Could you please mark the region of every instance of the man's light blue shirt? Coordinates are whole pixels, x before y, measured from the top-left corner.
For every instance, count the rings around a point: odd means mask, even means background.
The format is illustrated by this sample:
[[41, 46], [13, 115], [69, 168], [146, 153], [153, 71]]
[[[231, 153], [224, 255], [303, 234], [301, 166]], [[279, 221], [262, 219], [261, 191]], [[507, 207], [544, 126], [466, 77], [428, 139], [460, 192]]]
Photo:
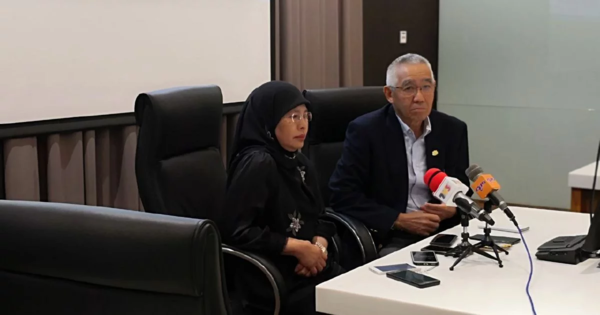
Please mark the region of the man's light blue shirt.
[[424, 123], [424, 131], [421, 136], [417, 139], [414, 133], [407, 124], [403, 122], [399, 116], [397, 116], [403, 131], [407, 157], [408, 177], [409, 177], [408, 198], [406, 213], [408, 213], [419, 210], [423, 205], [429, 201], [430, 195], [429, 189], [424, 182], [423, 177], [427, 170], [426, 157], [426, 149], [425, 138], [431, 131], [431, 124], [428, 116]]

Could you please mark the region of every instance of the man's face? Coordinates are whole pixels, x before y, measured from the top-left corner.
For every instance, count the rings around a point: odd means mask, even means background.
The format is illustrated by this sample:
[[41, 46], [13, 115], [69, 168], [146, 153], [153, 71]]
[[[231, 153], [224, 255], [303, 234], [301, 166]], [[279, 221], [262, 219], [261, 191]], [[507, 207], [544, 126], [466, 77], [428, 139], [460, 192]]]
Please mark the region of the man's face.
[[396, 70], [397, 80], [397, 87], [385, 87], [384, 91], [388, 101], [393, 104], [396, 112], [405, 123], [409, 124], [421, 123], [427, 118], [431, 111], [435, 93], [435, 83], [428, 65], [419, 63], [420, 64], [402, 64], [398, 66]]

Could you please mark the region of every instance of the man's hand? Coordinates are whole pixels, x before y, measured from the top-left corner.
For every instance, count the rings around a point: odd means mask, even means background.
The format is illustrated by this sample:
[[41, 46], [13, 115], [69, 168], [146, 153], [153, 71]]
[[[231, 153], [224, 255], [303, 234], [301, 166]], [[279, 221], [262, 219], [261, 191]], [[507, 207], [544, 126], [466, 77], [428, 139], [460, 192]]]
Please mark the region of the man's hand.
[[398, 217], [394, 224], [394, 226], [398, 229], [407, 231], [411, 233], [426, 236], [428, 236], [439, 228], [440, 217], [437, 215], [420, 211], [415, 211], [410, 213], [401, 213]]
[[421, 208], [421, 210], [427, 213], [433, 214], [439, 216], [440, 220], [444, 220], [452, 217], [455, 215], [457, 210], [456, 207], [447, 206], [442, 204], [437, 204], [425, 203]]

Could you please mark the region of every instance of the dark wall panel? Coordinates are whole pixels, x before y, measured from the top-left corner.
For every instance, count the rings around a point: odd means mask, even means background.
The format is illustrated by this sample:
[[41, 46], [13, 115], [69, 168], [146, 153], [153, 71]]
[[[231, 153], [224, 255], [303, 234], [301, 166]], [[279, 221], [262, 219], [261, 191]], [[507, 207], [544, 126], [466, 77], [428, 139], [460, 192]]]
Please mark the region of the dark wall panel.
[[[363, 0], [363, 48], [364, 86], [380, 86], [385, 85], [385, 75], [386, 69], [390, 62], [400, 55], [411, 52], [420, 54], [429, 60], [435, 73], [437, 73], [438, 50], [439, 0]], [[407, 44], [400, 44], [399, 39], [400, 30], [408, 31]]]

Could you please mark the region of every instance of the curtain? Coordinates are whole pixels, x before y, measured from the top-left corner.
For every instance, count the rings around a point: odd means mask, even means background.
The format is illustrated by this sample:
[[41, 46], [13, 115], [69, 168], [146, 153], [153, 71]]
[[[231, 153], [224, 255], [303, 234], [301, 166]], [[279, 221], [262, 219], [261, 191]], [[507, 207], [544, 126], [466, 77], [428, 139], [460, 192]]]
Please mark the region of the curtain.
[[362, 86], [363, 82], [363, 40], [362, 36], [363, 26], [362, 14], [363, 0], [275, 0], [275, 24], [276, 78], [292, 83], [301, 89], [331, 88], [349, 86]]
[[135, 154], [137, 139], [137, 126], [126, 126], [118, 128], [94, 130], [8, 140], [4, 141], [5, 190], [7, 199], [58, 202], [103, 206], [135, 210], [141, 210], [135, 175]]

